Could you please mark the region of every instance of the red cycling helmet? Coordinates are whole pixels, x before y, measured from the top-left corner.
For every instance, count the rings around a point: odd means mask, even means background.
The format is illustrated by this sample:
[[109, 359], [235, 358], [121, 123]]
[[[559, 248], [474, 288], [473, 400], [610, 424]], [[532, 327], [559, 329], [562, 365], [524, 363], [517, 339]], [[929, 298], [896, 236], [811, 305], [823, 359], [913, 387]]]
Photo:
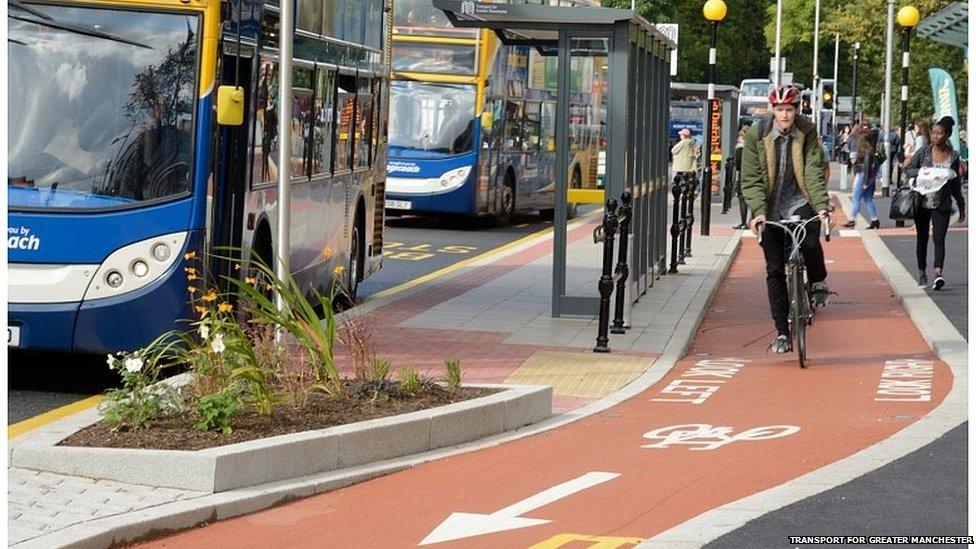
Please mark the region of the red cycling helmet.
[[779, 86], [772, 89], [769, 94], [768, 99], [771, 106], [782, 105], [798, 105], [801, 101], [801, 96], [799, 88], [791, 84], [780, 84]]

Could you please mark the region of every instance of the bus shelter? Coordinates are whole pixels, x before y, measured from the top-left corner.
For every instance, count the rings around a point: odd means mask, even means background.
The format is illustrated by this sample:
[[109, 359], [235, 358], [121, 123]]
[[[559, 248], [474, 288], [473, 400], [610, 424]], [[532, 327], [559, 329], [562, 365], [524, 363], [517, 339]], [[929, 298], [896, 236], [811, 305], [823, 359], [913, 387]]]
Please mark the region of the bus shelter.
[[[739, 125], [738, 88], [730, 85], [715, 85], [715, 97], [713, 101], [713, 114], [712, 135], [706, 137], [710, 140], [712, 184], [712, 198], [717, 201], [721, 199], [721, 190], [727, 168], [725, 160], [733, 155]], [[672, 83], [670, 90], [671, 125], [669, 129], [673, 136], [681, 129], [682, 120], [686, 122], [694, 137], [707, 138], [702, 136], [707, 109], [708, 86], [704, 84], [684, 83]], [[700, 173], [704, 165], [701, 161], [698, 168]], [[699, 136], [694, 135], [697, 127]]]
[[669, 57], [676, 44], [643, 18], [629, 10], [594, 7], [496, 3], [465, 0], [433, 0], [434, 7], [443, 10], [454, 26], [468, 28], [486, 28], [494, 31], [504, 45], [523, 45], [535, 47], [542, 55], [557, 56], [556, 152], [556, 189], [551, 301], [552, 316], [593, 316], [599, 311], [599, 297], [595, 295], [568, 295], [566, 281], [567, 255], [567, 219], [570, 115], [569, 111], [570, 67], [573, 57], [593, 56], [606, 58], [606, 110], [605, 114], [606, 162], [603, 196], [619, 201], [625, 190], [633, 195], [633, 210], [627, 259], [629, 279], [625, 286], [626, 302], [625, 320], [629, 323], [631, 307], [665, 269], [667, 230], [668, 169], [669, 155], [667, 136], [668, 121]]

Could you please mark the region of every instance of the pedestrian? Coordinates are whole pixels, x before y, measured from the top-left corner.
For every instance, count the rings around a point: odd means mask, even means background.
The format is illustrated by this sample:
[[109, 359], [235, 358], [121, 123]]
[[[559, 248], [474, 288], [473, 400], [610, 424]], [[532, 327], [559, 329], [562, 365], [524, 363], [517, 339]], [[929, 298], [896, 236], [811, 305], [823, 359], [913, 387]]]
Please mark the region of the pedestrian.
[[[785, 272], [787, 235], [781, 228], [763, 224], [766, 220], [779, 221], [797, 215], [805, 219], [818, 215], [824, 218], [829, 210], [829, 198], [823, 176], [823, 148], [818, 144], [815, 125], [798, 114], [801, 90], [790, 84], [780, 84], [769, 93], [772, 116], [758, 121], [746, 134], [743, 147], [741, 183], [746, 202], [754, 217], [750, 222], [750, 229], [757, 234], [762, 230], [762, 245], [766, 267], [766, 284], [771, 313], [778, 334], [769, 348], [778, 354], [792, 351], [788, 318], [790, 306]], [[818, 307], [824, 306], [829, 295], [825, 263], [819, 239], [821, 220], [806, 224], [806, 234], [800, 246], [807, 269], [813, 303]]]
[[878, 229], [880, 224], [873, 198], [876, 186], [876, 179], [880, 163], [877, 154], [877, 146], [878, 132], [870, 130], [866, 124], [861, 126], [857, 135], [851, 139], [856, 141], [856, 151], [852, 156], [853, 169], [855, 177], [853, 186], [854, 190], [852, 200], [853, 204], [849, 221], [843, 225], [848, 228], [854, 227], [862, 202], [865, 207], [870, 218], [870, 223], [868, 229]]
[[676, 174], [687, 172], [697, 172], [695, 143], [691, 138], [691, 132], [688, 128], [684, 128], [679, 131], [680, 140], [672, 147], [671, 152], [673, 160], [673, 172]]
[[919, 151], [927, 147], [931, 140], [931, 131], [929, 121], [923, 118], [919, 118], [914, 125], [913, 139], [911, 149], [909, 150], [906, 142], [906, 149], [905, 158], [903, 163], [903, 167], [907, 166], [915, 152]]
[[849, 159], [845, 153], [848, 149], [847, 148], [851, 133], [851, 129], [849, 125], [845, 125], [842, 130], [837, 141], [837, 145], [835, 147], [835, 158], [842, 162], [849, 168]]
[[[908, 178], [916, 178], [916, 187], [922, 196], [915, 213], [916, 243], [916, 254], [919, 273], [918, 280], [919, 286], [927, 286], [926, 266], [930, 224], [935, 249], [933, 262], [935, 278], [932, 285], [933, 290], [941, 290], [946, 284], [943, 272], [945, 257], [945, 243], [952, 210], [951, 201], [954, 199], [959, 212], [958, 223], [965, 222], [965, 203], [960, 184], [967, 170], [949, 141], [955, 124], [953, 118], [945, 115], [931, 128], [931, 143], [915, 152], [905, 170]], [[928, 170], [924, 168], [935, 168], [938, 170]]]
[[745, 141], [745, 137], [749, 130], [749, 126], [743, 126], [738, 133], [734, 151], [733, 162], [735, 173], [734, 187], [738, 200], [740, 219], [740, 224], [733, 226], [733, 229], [740, 230], [748, 228], [747, 221], [748, 207], [742, 192], [742, 157]]

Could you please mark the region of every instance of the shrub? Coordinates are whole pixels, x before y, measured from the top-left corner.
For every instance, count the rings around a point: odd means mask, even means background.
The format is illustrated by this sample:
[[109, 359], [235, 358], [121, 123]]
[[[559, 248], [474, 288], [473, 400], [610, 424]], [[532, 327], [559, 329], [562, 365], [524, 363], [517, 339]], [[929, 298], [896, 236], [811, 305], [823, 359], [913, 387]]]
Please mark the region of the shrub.
[[417, 370], [411, 367], [404, 367], [399, 370], [400, 386], [403, 391], [408, 394], [414, 394], [422, 388], [422, 381]]
[[101, 406], [101, 410], [108, 425], [114, 430], [137, 429], [163, 413], [178, 411], [183, 405], [178, 393], [169, 385], [159, 381], [160, 371], [170, 363], [179, 339], [174, 332], [169, 332], [159, 337], [144, 349], [129, 353], [109, 354], [107, 360], [110, 369], [118, 371], [122, 379], [122, 387], [108, 391], [106, 400]]
[[461, 365], [461, 359], [457, 356], [453, 356], [445, 361], [445, 368], [446, 372], [445, 379], [448, 390], [456, 390], [460, 388], [462, 378]]
[[230, 391], [224, 391], [203, 396], [197, 401], [196, 410], [199, 420], [194, 426], [197, 430], [204, 431], [216, 430], [229, 435], [232, 431], [229, 419], [240, 409], [238, 397]]

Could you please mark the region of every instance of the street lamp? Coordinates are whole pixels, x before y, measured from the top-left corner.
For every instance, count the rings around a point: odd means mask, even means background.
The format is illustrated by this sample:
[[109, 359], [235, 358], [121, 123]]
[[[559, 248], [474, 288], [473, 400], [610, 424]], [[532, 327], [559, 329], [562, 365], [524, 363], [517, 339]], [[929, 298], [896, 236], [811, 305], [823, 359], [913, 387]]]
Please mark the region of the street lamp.
[[852, 126], [852, 130], [859, 121], [857, 114], [857, 69], [858, 53], [860, 45], [860, 42], [855, 42], [853, 46], [853, 61], [852, 96], [851, 108]]
[[708, 94], [702, 158], [704, 162], [702, 189], [701, 235], [705, 236], [709, 235], [712, 189], [711, 142], [713, 107], [715, 96], [715, 72], [717, 33], [718, 24], [725, 18], [727, 11], [726, 3], [722, 0], [707, 0], [703, 8], [703, 15], [711, 24], [711, 46], [709, 52], [709, 63]]
[[[898, 11], [897, 18], [898, 24], [902, 27], [903, 41], [902, 72], [901, 103], [901, 116], [900, 139], [903, 145], [906, 133], [908, 113], [907, 105], [908, 95], [909, 61], [909, 48], [911, 31], [918, 23], [920, 19], [920, 12], [913, 6], [909, 5], [903, 7]], [[898, 173], [898, 180], [900, 185], [901, 179], [901, 167], [899, 164]]]

